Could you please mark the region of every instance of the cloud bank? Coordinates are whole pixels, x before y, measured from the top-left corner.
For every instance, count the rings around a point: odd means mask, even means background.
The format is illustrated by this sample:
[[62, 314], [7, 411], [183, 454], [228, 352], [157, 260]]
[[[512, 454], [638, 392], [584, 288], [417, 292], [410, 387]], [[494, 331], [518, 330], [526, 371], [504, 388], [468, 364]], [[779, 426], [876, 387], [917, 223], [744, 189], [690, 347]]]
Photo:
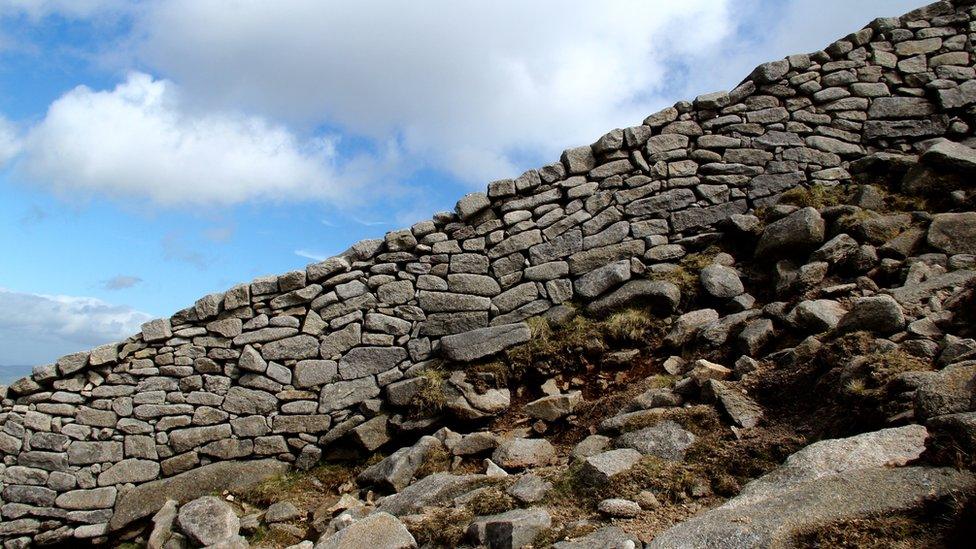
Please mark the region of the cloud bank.
[[22, 293], [0, 288], [0, 308], [6, 312], [0, 319], [0, 364], [34, 364], [73, 352], [87, 349], [103, 344], [121, 340], [138, 332], [141, 324], [153, 318], [148, 314], [123, 306], [112, 305], [96, 298]]
[[226, 111], [199, 112], [187, 108], [179, 88], [169, 80], [156, 79], [145, 73], [134, 72], [111, 91], [95, 91], [84, 86], [76, 87], [52, 103], [42, 121], [31, 129], [24, 143], [24, 165], [29, 174], [60, 191], [99, 192], [114, 196], [147, 197], [163, 205], [204, 204], [231, 204], [254, 199], [320, 198], [338, 199], [340, 192], [331, 182], [329, 170], [335, 152], [329, 140], [301, 140], [284, 127], [261, 117]]

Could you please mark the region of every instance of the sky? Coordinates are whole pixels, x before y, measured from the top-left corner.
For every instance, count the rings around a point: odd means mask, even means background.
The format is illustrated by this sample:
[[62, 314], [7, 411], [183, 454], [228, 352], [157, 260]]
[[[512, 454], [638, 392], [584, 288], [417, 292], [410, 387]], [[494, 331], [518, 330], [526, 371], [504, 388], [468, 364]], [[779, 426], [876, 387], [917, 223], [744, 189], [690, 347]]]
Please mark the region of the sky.
[[637, 125], [648, 115], [681, 99], [736, 86], [757, 64], [795, 53], [816, 51], [879, 16], [897, 16], [923, 3], [916, 0], [627, 0], [600, 2], [569, 0], [424, 0], [419, 2], [302, 0], [0, 0], [0, 311], [0, 365], [33, 365], [134, 334], [147, 319], [168, 316], [205, 295], [263, 275], [286, 272], [339, 253], [361, 238], [375, 238], [452, 208], [462, 194], [484, 190], [487, 183], [557, 160], [562, 149], [592, 142], [609, 129]]

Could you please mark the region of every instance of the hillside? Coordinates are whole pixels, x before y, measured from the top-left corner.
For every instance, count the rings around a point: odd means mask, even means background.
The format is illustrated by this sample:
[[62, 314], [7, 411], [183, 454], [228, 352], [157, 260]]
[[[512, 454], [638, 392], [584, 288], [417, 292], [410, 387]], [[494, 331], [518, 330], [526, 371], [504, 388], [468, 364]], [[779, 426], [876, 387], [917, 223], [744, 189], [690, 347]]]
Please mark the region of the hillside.
[[945, 0], [897, 18], [878, 19], [822, 50], [765, 63], [734, 89], [679, 102], [630, 128], [612, 130], [591, 145], [566, 150], [559, 161], [461, 198], [455, 209], [294, 272], [261, 278], [203, 298], [169, 318], [150, 321], [130, 340], [61, 358], [0, 390], [0, 537], [9, 548], [51, 544], [168, 547], [410, 548], [415, 547], [952, 547], [970, 544], [976, 517], [976, 191], [976, 72], [971, 30], [976, 27], [974, 2]]

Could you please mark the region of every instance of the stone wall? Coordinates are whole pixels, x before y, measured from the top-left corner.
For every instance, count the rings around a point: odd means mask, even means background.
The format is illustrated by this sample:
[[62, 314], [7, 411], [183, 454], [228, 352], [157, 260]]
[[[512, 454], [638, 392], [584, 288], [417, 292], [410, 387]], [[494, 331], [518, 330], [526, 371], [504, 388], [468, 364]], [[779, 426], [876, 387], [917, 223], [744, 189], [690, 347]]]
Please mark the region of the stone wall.
[[[972, 1], [939, 2], [897, 18], [880, 19], [820, 51], [763, 64], [732, 91], [703, 95], [649, 116], [640, 126], [611, 131], [591, 145], [566, 150], [558, 162], [489, 185], [487, 192], [463, 196], [455, 209], [378, 239], [359, 242], [341, 255], [280, 276], [263, 277], [204, 298], [168, 319], [153, 320], [127, 341], [69, 355], [0, 390], [0, 536], [10, 547], [78, 538], [102, 540], [107, 533], [154, 512], [160, 489], [211, 490], [296, 466], [311, 466], [342, 437], [384, 437], [386, 432], [422, 427], [403, 418], [402, 408], [422, 386], [418, 375], [435, 360], [457, 364], [479, 360], [529, 339], [527, 320], [574, 300], [596, 314], [641, 297], [668, 308], [680, 298], [677, 287], [644, 276], [708, 241], [720, 230], [793, 187], [848, 183], [851, 163], [881, 153], [912, 154], [934, 136], [965, 137], [971, 133], [976, 92], [972, 42], [976, 26]], [[449, 408], [466, 419], [485, 417], [509, 405], [507, 390], [478, 394], [461, 373], [450, 378], [456, 391]]]

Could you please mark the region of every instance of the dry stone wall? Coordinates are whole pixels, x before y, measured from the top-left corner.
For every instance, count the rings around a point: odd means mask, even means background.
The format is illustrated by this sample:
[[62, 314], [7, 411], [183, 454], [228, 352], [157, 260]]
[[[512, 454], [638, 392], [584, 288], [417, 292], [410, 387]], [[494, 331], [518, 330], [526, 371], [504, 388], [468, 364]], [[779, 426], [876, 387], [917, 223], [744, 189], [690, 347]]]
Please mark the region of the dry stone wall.
[[[0, 391], [0, 536], [9, 548], [74, 539], [98, 539], [156, 511], [166, 490], [188, 496], [314, 463], [339, 439], [355, 435], [366, 448], [382, 442], [388, 431], [421, 428], [400, 413], [422, 385], [417, 375], [435, 360], [470, 363], [530, 339], [525, 320], [576, 300], [598, 315], [640, 298], [671, 308], [681, 297], [675, 285], [647, 280], [644, 274], [709, 241], [724, 227], [794, 187], [848, 182], [852, 162], [868, 163], [877, 154], [914, 153], [931, 138], [969, 136], [975, 120], [976, 86], [972, 47], [976, 25], [971, 1], [941, 1], [898, 18], [883, 18], [819, 51], [761, 65], [733, 91], [703, 95], [649, 116], [640, 126], [611, 131], [591, 145], [566, 150], [558, 162], [489, 185], [486, 192], [463, 196], [455, 209], [378, 239], [359, 242], [342, 254], [298, 271], [259, 279], [204, 298], [169, 318], [151, 321], [127, 341], [63, 357]], [[507, 390], [475, 391], [462, 369], [449, 380], [458, 393], [449, 404], [454, 413], [470, 420], [488, 416], [509, 406]]]

